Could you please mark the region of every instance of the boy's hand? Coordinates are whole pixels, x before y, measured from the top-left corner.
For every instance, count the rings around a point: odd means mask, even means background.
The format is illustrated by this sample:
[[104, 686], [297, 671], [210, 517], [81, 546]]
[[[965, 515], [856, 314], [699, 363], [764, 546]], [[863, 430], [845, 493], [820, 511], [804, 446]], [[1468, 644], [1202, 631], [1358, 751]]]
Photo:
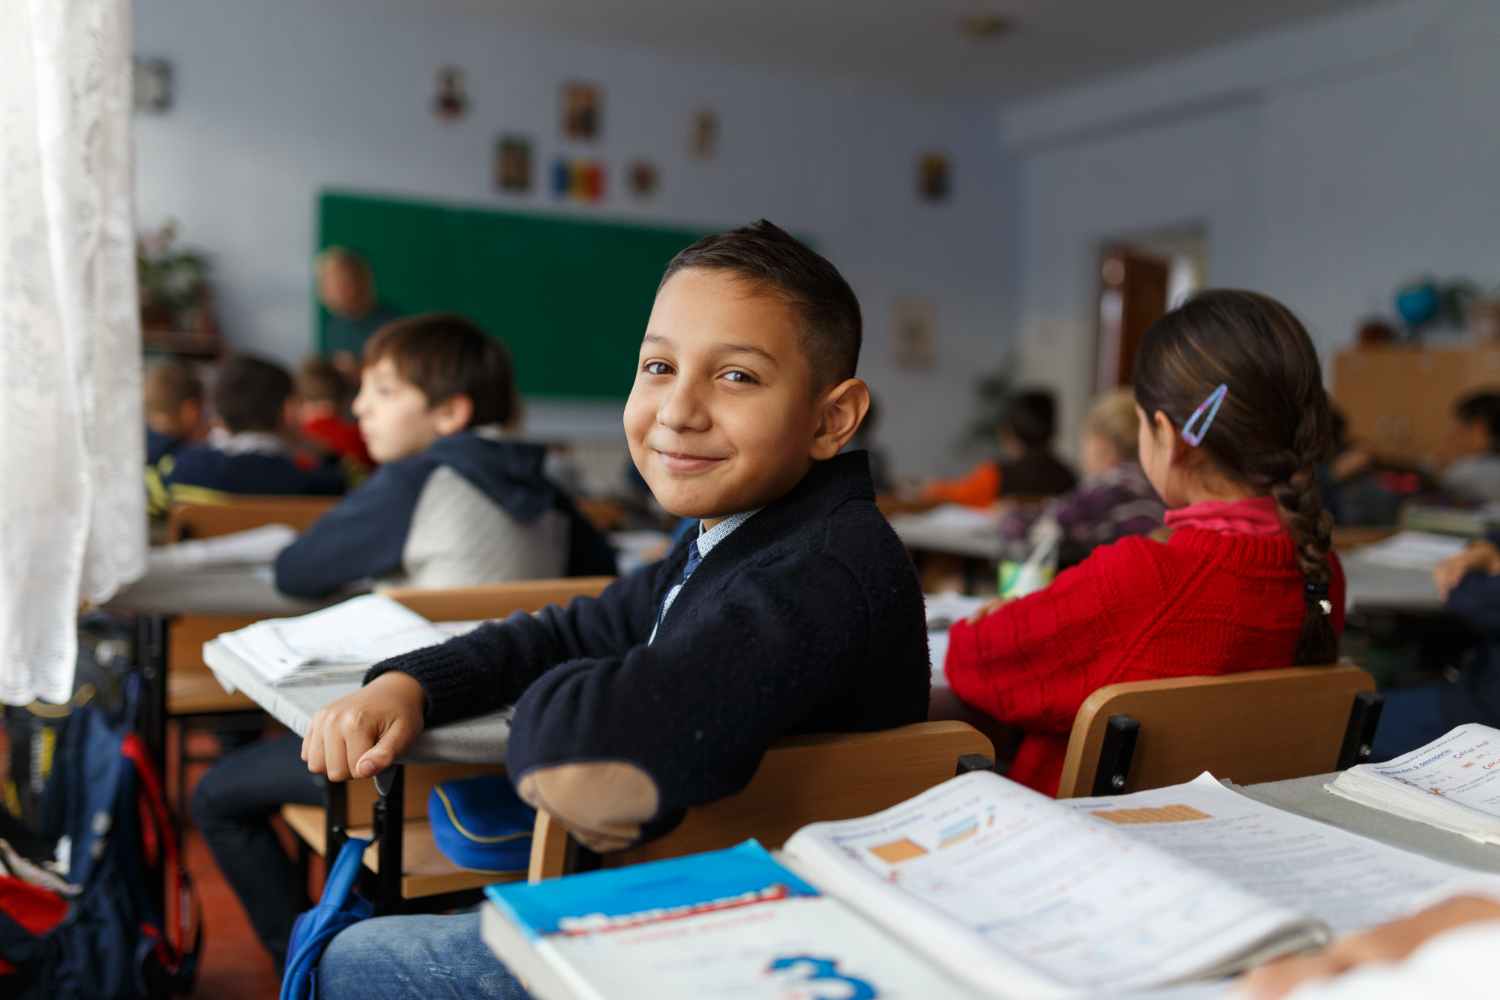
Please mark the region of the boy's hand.
[[1441, 562], [1433, 571], [1433, 579], [1441, 597], [1446, 600], [1453, 589], [1471, 572], [1480, 572], [1490, 575], [1500, 575], [1500, 550], [1486, 540], [1472, 544], [1461, 552]]
[[393, 671], [382, 675], [360, 690], [336, 700], [315, 713], [303, 743], [301, 756], [312, 773], [324, 773], [333, 781], [371, 777], [390, 766], [423, 730], [425, 696], [419, 683], [409, 675]]
[[1485, 897], [1457, 896], [1411, 916], [1342, 938], [1323, 951], [1312, 955], [1288, 958], [1265, 966], [1249, 975], [1241, 987], [1241, 995], [1260, 1000], [1278, 1000], [1308, 981], [1333, 977], [1364, 965], [1402, 961], [1424, 943], [1448, 930], [1478, 922], [1500, 920], [1500, 903]]

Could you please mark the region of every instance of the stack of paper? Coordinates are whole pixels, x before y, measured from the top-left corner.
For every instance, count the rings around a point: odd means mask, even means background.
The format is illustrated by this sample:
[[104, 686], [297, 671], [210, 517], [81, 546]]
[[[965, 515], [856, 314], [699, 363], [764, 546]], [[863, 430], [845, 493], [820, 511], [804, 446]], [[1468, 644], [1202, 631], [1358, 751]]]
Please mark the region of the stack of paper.
[[200, 540], [192, 540], [154, 548], [149, 553], [149, 566], [152, 571], [187, 571], [220, 567], [269, 565], [285, 547], [297, 538], [294, 528], [283, 524], [270, 524], [243, 531]]
[[265, 620], [219, 637], [221, 642], [271, 682], [325, 679], [331, 674], [358, 672], [381, 660], [444, 642], [449, 636], [420, 615], [381, 594], [360, 596], [329, 608], [299, 617]]
[[1431, 570], [1444, 560], [1462, 551], [1467, 543], [1465, 539], [1419, 531], [1402, 531], [1389, 539], [1360, 549], [1356, 556], [1362, 561], [1393, 568], [1406, 569]]
[[902, 517], [904, 522], [931, 530], [951, 531], [957, 534], [972, 534], [989, 535], [995, 533], [999, 520], [999, 516], [992, 512], [956, 504], [944, 504], [927, 511]]
[[1359, 765], [1338, 776], [1327, 788], [1332, 793], [1360, 804], [1469, 837], [1482, 843], [1500, 844], [1500, 730], [1478, 724], [1465, 724], [1426, 746], [1385, 763]]

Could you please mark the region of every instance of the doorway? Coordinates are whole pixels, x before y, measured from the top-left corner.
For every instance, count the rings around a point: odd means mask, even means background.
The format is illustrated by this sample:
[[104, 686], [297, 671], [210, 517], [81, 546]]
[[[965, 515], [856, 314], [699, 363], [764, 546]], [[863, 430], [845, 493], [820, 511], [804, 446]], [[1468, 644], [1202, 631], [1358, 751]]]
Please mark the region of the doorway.
[[1207, 270], [1207, 232], [1201, 224], [1107, 239], [1099, 253], [1098, 326], [1096, 336], [1094, 389], [1096, 393], [1131, 384], [1135, 356], [1145, 331], [1168, 310], [1205, 285]]

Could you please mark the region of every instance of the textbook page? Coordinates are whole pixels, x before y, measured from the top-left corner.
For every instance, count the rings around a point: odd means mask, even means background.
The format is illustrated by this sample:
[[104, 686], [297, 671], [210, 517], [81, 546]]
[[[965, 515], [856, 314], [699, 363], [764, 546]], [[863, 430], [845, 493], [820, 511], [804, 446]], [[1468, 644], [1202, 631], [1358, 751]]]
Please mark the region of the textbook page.
[[298, 617], [265, 620], [219, 637], [225, 646], [248, 662], [265, 678], [276, 683], [296, 675], [301, 679], [360, 669], [386, 658], [444, 642], [448, 635], [413, 611], [381, 594], [359, 596], [325, 609]]
[[512, 883], [488, 887], [481, 934], [498, 956], [521, 975], [530, 991], [546, 1000], [556, 997], [649, 997], [655, 1000], [697, 1000], [704, 997], [780, 1000], [793, 997], [862, 998], [884, 997], [900, 1000], [977, 997], [907, 947], [777, 862], [752, 840], [730, 849], [531, 884]]
[[1213, 872], [1225, 880], [1294, 911], [1316, 917], [1340, 934], [1363, 929], [1409, 913], [1449, 894], [1492, 882], [1500, 890], [1500, 880], [1396, 848], [1256, 801], [1232, 791], [1206, 773], [1186, 784], [1119, 796], [1062, 800], [1059, 804], [1098, 820], [1141, 842], [1152, 845]]
[[1474, 723], [1462, 725], [1429, 744], [1385, 763], [1359, 765], [1339, 775], [1327, 788], [1329, 792], [1370, 807], [1433, 825], [1484, 843], [1500, 844], [1500, 730]]
[[1234, 970], [1249, 962], [1326, 941], [1326, 929], [1164, 853], [1108, 824], [1088, 822], [1053, 800], [989, 772], [977, 772], [951, 780], [900, 805], [865, 818], [806, 826], [788, 841], [782, 853], [821, 885], [979, 988], [1015, 997], [1111, 995]]

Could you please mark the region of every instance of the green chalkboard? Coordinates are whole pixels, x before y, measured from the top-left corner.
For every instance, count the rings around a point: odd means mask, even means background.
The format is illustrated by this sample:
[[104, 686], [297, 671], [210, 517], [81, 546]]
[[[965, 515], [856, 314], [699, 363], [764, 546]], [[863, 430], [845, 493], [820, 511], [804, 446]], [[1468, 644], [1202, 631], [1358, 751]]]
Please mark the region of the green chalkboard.
[[[367, 258], [376, 276], [380, 299], [404, 312], [451, 311], [467, 315], [508, 344], [515, 359], [520, 390], [527, 396], [622, 400], [630, 392], [639, 345], [662, 271], [673, 254], [705, 234], [694, 231], [503, 211], [344, 192], [325, 192], [319, 198], [319, 247], [346, 246]], [[321, 347], [327, 315], [319, 311]]]

